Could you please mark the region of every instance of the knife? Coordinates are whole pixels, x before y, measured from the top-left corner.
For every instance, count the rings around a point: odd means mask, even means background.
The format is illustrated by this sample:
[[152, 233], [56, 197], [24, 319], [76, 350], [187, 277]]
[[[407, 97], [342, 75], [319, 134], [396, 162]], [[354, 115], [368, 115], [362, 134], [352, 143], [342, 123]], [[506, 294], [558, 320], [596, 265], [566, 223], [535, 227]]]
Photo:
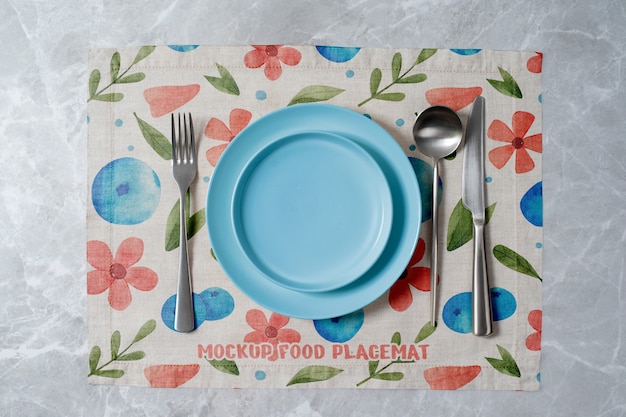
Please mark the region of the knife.
[[492, 332], [492, 314], [490, 293], [486, 263], [484, 239], [485, 215], [484, 172], [485, 103], [485, 98], [479, 95], [474, 101], [469, 117], [465, 136], [462, 187], [462, 203], [472, 214], [473, 221], [474, 249], [472, 290], [472, 326], [473, 334], [479, 336], [489, 336]]

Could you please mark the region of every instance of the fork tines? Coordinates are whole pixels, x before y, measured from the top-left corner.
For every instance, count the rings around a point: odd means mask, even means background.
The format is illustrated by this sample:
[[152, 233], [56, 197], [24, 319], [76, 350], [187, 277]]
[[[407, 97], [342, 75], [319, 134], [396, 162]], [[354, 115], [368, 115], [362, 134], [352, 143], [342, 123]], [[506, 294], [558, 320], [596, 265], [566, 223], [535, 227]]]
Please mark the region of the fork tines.
[[[172, 138], [172, 161], [178, 163], [191, 163], [195, 162], [196, 153], [193, 123], [191, 113], [183, 114], [178, 113], [178, 130], [176, 126], [174, 114], [171, 114]], [[187, 115], [189, 119], [189, 123], [187, 123]]]

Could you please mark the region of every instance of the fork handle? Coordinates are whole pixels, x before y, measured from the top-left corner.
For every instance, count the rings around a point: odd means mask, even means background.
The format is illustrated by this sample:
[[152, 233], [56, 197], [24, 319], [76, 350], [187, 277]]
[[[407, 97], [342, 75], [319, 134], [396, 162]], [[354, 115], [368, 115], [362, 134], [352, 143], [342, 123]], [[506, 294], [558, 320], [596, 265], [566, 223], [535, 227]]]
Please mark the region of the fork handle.
[[179, 266], [177, 294], [176, 300], [174, 330], [181, 332], [189, 332], [193, 331], [195, 327], [193, 297], [192, 291], [191, 276], [187, 246], [186, 197], [187, 190], [180, 190], [180, 209]]

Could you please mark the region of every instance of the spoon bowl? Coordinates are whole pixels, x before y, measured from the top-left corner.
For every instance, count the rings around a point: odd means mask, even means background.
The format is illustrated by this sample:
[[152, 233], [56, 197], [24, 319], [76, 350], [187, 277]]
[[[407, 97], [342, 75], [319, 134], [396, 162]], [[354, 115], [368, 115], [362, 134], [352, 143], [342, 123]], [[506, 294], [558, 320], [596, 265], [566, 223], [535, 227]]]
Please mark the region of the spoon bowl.
[[452, 109], [442, 106], [433, 106], [420, 113], [413, 127], [414, 140], [419, 151], [433, 160], [432, 220], [431, 268], [430, 284], [431, 296], [431, 326], [436, 327], [438, 263], [438, 218], [437, 214], [438, 200], [438, 166], [439, 160], [453, 153], [461, 143], [463, 132], [462, 124], [457, 114]]
[[458, 147], [462, 138], [462, 125], [457, 113], [447, 107], [439, 106], [435, 106], [427, 109], [420, 113], [414, 125], [413, 130], [414, 139], [420, 152], [434, 160], [443, 158], [453, 153]]

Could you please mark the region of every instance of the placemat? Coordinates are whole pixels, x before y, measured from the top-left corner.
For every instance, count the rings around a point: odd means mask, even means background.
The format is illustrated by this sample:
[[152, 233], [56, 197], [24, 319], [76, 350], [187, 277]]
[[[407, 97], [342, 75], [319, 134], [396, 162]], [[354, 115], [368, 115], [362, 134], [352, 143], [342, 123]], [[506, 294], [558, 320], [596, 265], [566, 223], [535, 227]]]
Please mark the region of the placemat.
[[[165, 45], [92, 50], [89, 57], [88, 140], [87, 271], [89, 350], [88, 378], [89, 383], [160, 387], [296, 388], [537, 390], [539, 386], [542, 297], [541, 53], [468, 49], [386, 49], [349, 47], [268, 45], [235, 46]], [[348, 108], [370, 118], [389, 132], [407, 154], [420, 184], [423, 204], [420, 237], [411, 261], [391, 289], [370, 305], [347, 315], [323, 320], [301, 320], [280, 315], [254, 304], [231, 283], [214, 258], [206, 229], [204, 209], [209, 181], [216, 163], [231, 140], [251, 122], [278, 108], [317, 101]], [[494, 334], [488, 338], [472, 336], [470, 296], [472, 272], [471, 215], [461, 204], [462, 149], [441, 163], [439, 322], [435, 329], [429, 325], [429, 292], [432, 161], [420, 154], [412, 140], [412, 127], [417, 113], [434, 104], [450, 106], [466, 122], [473, 99], [480, 94], [486, 98], [486, 188], [488, 223], [485, 231], [494, 315]], [[188, 231], [197, 328], [193, 333], [176, 333], [172, 328], [178, 264], [178, 191], [171, 174], [170, 113], [192, 112], [199, 154], [198, 175], [190, 190]]]

